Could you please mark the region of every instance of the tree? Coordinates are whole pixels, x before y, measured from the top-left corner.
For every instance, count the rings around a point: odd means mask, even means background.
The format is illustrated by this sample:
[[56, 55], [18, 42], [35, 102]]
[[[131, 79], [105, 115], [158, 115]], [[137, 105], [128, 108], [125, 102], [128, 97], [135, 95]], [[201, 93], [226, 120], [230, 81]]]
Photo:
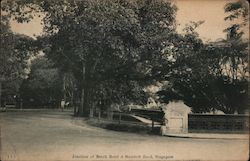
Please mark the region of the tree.
[[31, 49], [29, 45], [33, 43], [32, 39], [24, 35], [15, 34], [10, 30], [9, 21], [9, 16], [10, 15], [6, 14], [5, 15], [1, 15], [1, 44], [0, 65], [1, 63], [0, 72], [0, 105], [1, 107], [2, 93], [2, 86], [5, 87], [3, 92], [5, 96], [9, 94], [17, 94], [20, 84], [22, 80], [26, 75], [25, 69], [27, 66], [27, 61], [29, 57], [31, 54]]
[[243, 113], [247, 108], [247, 99], [248, 73], [248, 63], [247, 59], [248, 55], [248, 42], [244, 42], [239, 35], [226, 40], [205, 44], [200, 40], [198, 35], [195, 31], [195, 27], [201, 23], [193, 23], [185, 29], [187, 33], [179, 39], [178, 44], [179, 44], [177, 49], [173, 48], [174, 52], [172, 58], [174, 62], [173, 69], [168, 75], [169, 79], [169, 83], [162, 90], [158, 92], [163, 102], [167, 102], [174, 99], [182, 99], [188, 105], [192, 107], [192, 111], [197, 113], [213, 111], [215, 109], [223, 111], [225, 113], [231, 114], [236, 112]]
[[[227, 113], [233, 113], [237, 111], [239, 113], [243, 113], [247, 108], [247, 98], [249, 77], [248, 68], [248, 42], [245, 42], [240, 39], [236, 40], [229, 39], [231, 40], [226, 40], [222, 42], [218, 42], [210, 46], [210, 52], [213, 52], [218, 56], [213, 59], [218, 64], [211, 67], [214, 71], [215, 83], [217, 91], [218, 98], [220, 101], [222, 106], [219, 108], [223, 111]], [[214, 68], [217, 66], [217, 69]]]
[[[244, 32], [242, 29], [242, 28], [247, 27], [247, 31], [248, 30], [249, 22], [249, 5], [247, 1], [245, 0], [237, 0], [239, 1], [228, 3], [226, 4], [224, 9], [226, 13], [229, 13], [229, 15], [224, 18], [226, 19], [224, 20], [233, 22], [234, 23], [223, 31], [228, 33], [227, 34], [228, 39], [237, 39], [241, 38], [244, 33]], [[234, 21], [235, 20], [237, 21]]]
[[223, 70], [221, 72], [219, 78], [223, 93], [223, 97], [220, 98], [225, 102], [228, 109], [231, 109], [229, 113], [236, 111], [239, 113], [243, 113], [247, 108], [247, 101], [249, 78], [249, 72], [248, 63], [249, 59], [248, 55], [249, 49], [249, 36], [247, 39], [243, 39], [244, 31], [245, 27], [249, 26], [249, 6], [248, 2], [243, 0], [239, 0], [239, 1], [226, 4], [225, 7], [225, 12], [230, 13], [224, 20], [234, 22], [231, 26], [225, 29], [225, 31], [227, 34], [227, 39], [223, 42], [219, 42], [223, 45], [219, 45], [218, 49], [221, 53], [219, 60]]
[[168, 57], [172, 62], [171, 70], [169, 72], [169, 68], [167, 65], [165, 68], [168, 72], [165, 76], [166, 80], [168, 80], [168, 83], [164, 85], [162, 89], [157, 93], [159, 96], [161, 101], [167, 103], [172, 100], [180, 99], [184, 101], [188, 106], [192, 107], [192, 111], [196, 113], [207, 112], [211, 110], [215, 105], [214, 97], [212, 93], [213, 89], [211, 85], [212, 79], [210, 64], [211, 63], [210, 59], [211, 55], [205, 50], [206, 46], [199, 37], [198, 33], [194, 30], [204, 22], [202, 21], [198, 22], [192, 22], [184, 28], [185, 34], [177, 37], [175, 42]]
[[170, 72], [164, 76], [168, 82], [158, 94], [163, 102], [168, 102], [175, 99], [182, 99], [185, 103], [191, 107], [193, 112], [209, 112], [214, 109], [221, 110], [226, 113], [231, 114], [236, 112], [243, 113], [247, 108], [247, 90], [249, 73], [248, 66], [248, 46], [249, 40], [242, 40], [243, 31], [242, 28], [248, 25], [248, 6], [246, 1], [239, 1], [234, 3], [230, 3], [225, 6], [225, 11], [232, 13], [224, 19], [226, 20], [230, 20], [243, 18], [243, 21], [238, 21], [226, 29], [227, 35], [228, 35], [227, 40], [206, 44], [202, 42], [195, 30], [195, 28], [204, 22], [201, 21], [197, 23], [193, 22], [184, 29], [186, 32], [184, 36], [177, 36], [176, 40], [167, 57], [173, 61], [172, 65], [166, 64], [163, 68]]
[[43, 56], [38, 56], [33, 60], [32, 60], [30, 68], [30, 73], [28, 74], [28, 78], [24, 80], [21, 87], [20, 92], [21, 90], [21, 96], [24, 101], [24, 106], [31, 107], [39, 107], [50, 106], [54, 108], [59, 106], [59, 103], [61, 99], [63, 93], [61, 83], [62, 85], [62, 79], [60, 79], [60, 77], [59, 72], [57, 68], [55, 68], [53, 63]]
[[[133, 84], [133, 81], [142, 82], [136, 85], [143, 85], [147, 81], [155, 79], [159, 73], [153, 72], [161, 66], [162, 61], [166, 61], [161, 59], [162, 55], [161, 49], [166, 47], [168, 43], [175, 34], [175, 13], [176, 9], [171, 3], [159, 0], [159, 1], [150, 0], [144, 1], [113, 1], [109, 0], [101, 1], [63, 1], [39, 1], [11, 2], [7, 3], [7, 7], [10, 12], [19, 19], [19, 12], [15, 9], [23, 5], [29, 7], [45, 14], [44, 21], [44, 29], [47, 36], [40, 39], [45, 50], [44, 51], [48, 57], [56, 62], [58, 68], [71, 70], [77, 80], [79, 89], [81, 89], [81, 102], [80, 115], [88, 113], [90, 100], [94, 93], [102, 91], [100, 87], [105, 85], [105, 88], [115, 92], [109, 93], [114, 96], [119, 91], [111, 82], [117, 82], [125, 87], [134, 87], [127, 84]], [[27, 16], [21, 16], [25, 21]]]

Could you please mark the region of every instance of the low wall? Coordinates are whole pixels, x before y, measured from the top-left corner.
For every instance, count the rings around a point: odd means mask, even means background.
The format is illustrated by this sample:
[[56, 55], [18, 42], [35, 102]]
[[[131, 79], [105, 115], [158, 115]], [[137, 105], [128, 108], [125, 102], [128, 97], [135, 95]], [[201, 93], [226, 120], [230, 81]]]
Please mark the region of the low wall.
[[188, 132], [197, 132], [212, 133], [216, 132], [217, 133], [248, 133], [249, 131], [249, 116], [247, 115], [219, 115], [201, 114], [189, 114], [188, 117]]
[[101, 111], [94, 111], [93, 113], [93, 117], [98, 119], [102, 119], [103, 121], [103, 119], [119, 122], [125, 122], [133, 124], [135, 123], [136, 125], [136, 123], [143, 124], [143, 123], [131, 116], [127, 113], [119, 112], [112, 111], [110, 112], [103, 110]]
[[145, 118], [150, 119], [156, 122], [161, 122], [163, 121], [164, 113], [164, 112], [160, 110], [144, 109], [131, 109], [130, 114], [134, 114], [138, 116], [144, 117]]

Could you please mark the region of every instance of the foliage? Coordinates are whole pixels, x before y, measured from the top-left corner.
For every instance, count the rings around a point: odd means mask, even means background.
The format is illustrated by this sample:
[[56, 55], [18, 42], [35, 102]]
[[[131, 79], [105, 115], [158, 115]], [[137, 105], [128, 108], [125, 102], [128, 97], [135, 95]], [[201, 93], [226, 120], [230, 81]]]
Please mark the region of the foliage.
[[[240, 29], [244, 24], [235, 24], [227, 29], [228, 39], [224, 41], [205, 44], [194, 30], [205, 21], [193, 22], [185, 27], [185, 35], [176, 34], [175, 14], [177, 9], [172, 3], [162, 0], [133, 1], [129, 0], [92, 0], [60, 0], [56, 1], [46, 0], [40, 0], [8, 1], [3, 2], [3, 9], [14, 16], [17, 21], [22, 22], [28, 21], [35, 15], [43, 15], [44, 35], [38, 38], [36, 42], [36, 50], [41, 49], [55, 66], [57, 70], [54, 74], [52, 68], [42, 74], [50, 73], [51, 78], [43, 78], [41, 74], [33, 74], [35, 78], [41, 78], [45, 84], [39, 83], [36, 79], [32, 80], [32, 72], [29, 79], [41, 89], [54, 86], [53, 82], [58, 79], [64, 80], [64, 88], [55, 85], [57, 91], [61, 91], [69, 97], [76, 95], [81, 101], [80, 115], [87, 113], [89, 109], [99, 103], [107, 107], [113, 103], [127, 104], [131, 102], [144, 104], [148, 96], [142, 89], [153, 82], [168, 80], [169, 84], [158, 93], [163, 103], [173, 99], [183, 99], [187, 105], [191, 106], [194, 112], [207, 112], [215, 109], [219, 109], [227, 113], [241, 112], [245, 110], [245, 105], [239, 106], [246, 99], [246, 86], [248, 82], [247, 59], [247, 43], [241, 40], [242, 33]], [[241, 16], [246, 17], [247, 13], [241, 2], [227, 4], [224, 11], [232, 13], [224, 19], [231, 20]]]
[[32, 39], [27, 37], [28, 36], [14, 34], [10, 29], [9, 22], [7, 16], [2, 16], [1, 25], [1, 48], [0, 61], [1, 65], [0, 72], [0, 80], [3, 81], [13, 80], [19, 78], [25, 77], [25, 73], [24, 69], [26, 68], [28, 56], [29, 56], [29, 44], [33, 43], [32, 42]]
[[[157, 76], [152, 75], [156, 65], [160, 67], [160, 63], [162, 54], [161, 50], [170, 39], [175, 32], [175, 13], [176, 9], [170, 2], [166, 2], [162, 0], [130, 1], [123, 0], [117, 1], [107, 0], [101, 1], [97, 0], [93, 1], [84, 0], [80, 1], [69, 1], [65, 0], [53, 1], [42, 1], [38, 0], [32, 1], [27, 0], [25, 1], [5, 1], [4, 5], [4, 9], [12, 14], [19, 21], [29, 21], [31, 10], [38, 14], [41, 13], [45, 15], [43, 19], [45, 35], [38, 40], [48, 58], [54, 61], [56, 66], [62, 71], [71, 71], [77, 80], [78, 89], [82, 94], [82, 103], [87, 111], [91, 96], [96, 95], [100, 96], [98, 100], [109, 99], [110, 102], [113, 98], [121, 95], [121, 89], [130, 88], [126, 90], [133, 93], [134, 89], [140, 89], [141, 92], [137, 91], [138, 95], [134, 95], [133, 101], [143, 93], [143, 86], [147, 80], [151, 80]], [[127, 98], [120, 101], [124, 102], [128, 99], [132, 100], [131, 95], [126, 95]], [[140, 81], [144, 83], [135, 83], [135, 81]], [[116, 81], [117, 87], [112, 84]], [[106, 93], [105, 98], [102, 93]], [[116, 102], [120, 99], [114, 99]]]
[[[211, 97], [213, 88], [211, 88], [211, 79], [212, 77], [210, 73], [210, 63], [208, 58], [208, 54], [205, 50], [206, 46], [199, 37], [198, 33], [194, 32], [197, 27], [204, 22], [193, 22], [185, 27], [185, 35], [179, 35], [175, 46], [174, 44], [171, 60], [172, 58], [173, 64], [171, 70], [167, 75], [167, 79], [170, 81], [158, 92], [161, 101], [167, 103], [172, 100], [183, 100], [188, 106], [192, 107], [192, 111], [196, 113], [210, 111], [214, 106], [213, 98]], [[170, 69], [166, 66], [167, 70]]]
[[[240, 39], [244, 33], [245, 32], [241, 29], [244, 27], [249, 26], [249, 3], [245, 0], [237, 0], [239, 1], [227, 3], [224, 8], [226, 13], [229, 13], [229, 15], [224, 18], [226, 19], [224, 20], [233, 22], [234, 23], [223, 31], [227, 32], [228, 38], [229, 39]], [[234, 21], [234, 20], [238, 20], [239, 21]], [[247, 29], [248, 31], [248, 28]]]
[[[10, 30], [9, 21], [9, 16], [10, 15], [6, 14], [5, 15], [1, 15], [1, 44], [0, 65], [1, 63], [0, 70], [0, 100], [4, 100], [3, 103], [11, 100], [7, 97], [12, 97], [18, 93], [20, 85], [23, 79], [27, 74], [26, 71], [27, 65], [27, 61], [30, 55], [31, 55], [31, 51], [32, 49], [28, 46], [33, 43], [32, 39], [24, 35], [15, 34]], [[0, 107], [1, 105], [1, 101], [0, 101]]]
[[[162, 1], [113, 1], [109, 0], [101, 1], [89, 1], [24, 1], [25, 7], [32, 7], [45, 14], [44, 19], [44, 30], [46, 35], [38, 39], [48, 58], [54, 61], [56, 66], [62, 71], [71, 71], [77, 80], [78, 90], [80, 90], [84, 98], [84, 105], [87, 110], [91, 100], [94, 95], [100, 96], [94, 99], [104, 100], [105, 99], [117, 101], [122, 98], [121, 102], [128, 102], [127, 99], [131, 101], [142, 95], [146, 96], [142, 90], [146, 81], [154, 79], [158, 73], [154, 73], [156, 66], [160, 66], [162, 54], [161, 50], [171, 39], [175, 33], [175, 10], [177, 9], [168, 2]], [[133, 92], [130, 94], [122, 94], [120, 90], [128, 87], [127, 91]], [[17, 17], [19, 12], [12, 8], [7, 8]], [[119, 99], [112, 99], [121, 95], [121, 94], [127, 98], [119, 97]], [[112, 84], [116, 82], [117, 87]], [[15, 5], [10, 3], [8, 6]], [[137, 81], [144, 83], [135, 83]], [[15, 2], [17, 4], [23, 2]], [[136, 88], [138, 91], [134, 92]]]
[[162, 102], [168, 102], [174, 99], [182, 99], [188, 105], [192, 107], [192, 111], [196, 113], [213, 111], [215, 109], [231, 114], [235, 112], [242, 113], [247, 109], [247, 97], [248, 75], [247, 63], [248, 49], [248, 43], [241, 40], [223, 40], [223, 41], [204, 44], [199, 38], [193, 27], [197, 27], [194, 25], [187, 28], [186, 35], [183, 36], [178, 46], [179, 48], [174, 57], [175, 67], [169, 74], [169, 83], [163, 87], [163, 89], [158, 92]]
[[62, 85], [61, 87], [62, 82], [59, 75], [58, 69], [55, 68], [53, 63], [46, 58], [42, 56], [41, 56], [34, 59], [31, 64], [30, 70], [31, 70], [29, 74], [27, 79], [22, 83], [21, 90], [21, 96], [24, 101], [24, 106], [40, 107], [47, 106], [57, 107], [59, 103], [62, 96]]

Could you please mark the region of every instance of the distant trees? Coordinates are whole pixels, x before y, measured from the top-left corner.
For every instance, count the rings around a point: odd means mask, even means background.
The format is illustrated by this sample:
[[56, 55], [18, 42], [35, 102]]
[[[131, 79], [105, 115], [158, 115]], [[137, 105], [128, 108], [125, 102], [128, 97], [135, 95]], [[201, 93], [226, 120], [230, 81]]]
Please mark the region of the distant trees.
[[20, 91], [21, 91], [21, 95], [24, 101], [24, 106], [29, 107], [40, 107], [49, 106], [54, 108], [59, 106], [59, 103], [63, 93], [62, 88], [62, 80], [59, 74], [59, 72], [57, 68], [55, 68], [53, 63], [46, 58], [42, 56], [37, 57], [31, 61], [30, 72], [28, 75], [28, 78], [23, 81]]

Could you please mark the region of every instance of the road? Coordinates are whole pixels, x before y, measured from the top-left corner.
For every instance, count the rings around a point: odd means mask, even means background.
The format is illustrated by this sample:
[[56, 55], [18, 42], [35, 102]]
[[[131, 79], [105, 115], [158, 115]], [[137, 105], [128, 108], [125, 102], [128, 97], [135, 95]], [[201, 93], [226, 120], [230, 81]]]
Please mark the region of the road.
[[148, 161], [157, 160], [195, 160], [247, 160], [248, 156], [248, 140], [205, 139], [178, 138], [170, 137], [166, 137], [144, 134], [138, 134], [112, 131], [90, 126], [80, 119], [72, 118], [69, 112], [51, 111], [31, 111], [29, 112], [4, 112], [0, 113], [1, 121], [1, 156], [3, 161], [17, 160], [21, 161], [52, 160], [150, 160]]

